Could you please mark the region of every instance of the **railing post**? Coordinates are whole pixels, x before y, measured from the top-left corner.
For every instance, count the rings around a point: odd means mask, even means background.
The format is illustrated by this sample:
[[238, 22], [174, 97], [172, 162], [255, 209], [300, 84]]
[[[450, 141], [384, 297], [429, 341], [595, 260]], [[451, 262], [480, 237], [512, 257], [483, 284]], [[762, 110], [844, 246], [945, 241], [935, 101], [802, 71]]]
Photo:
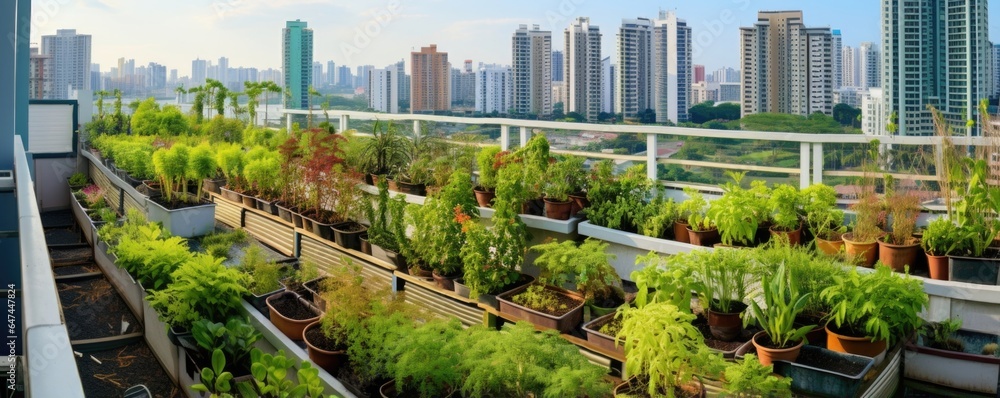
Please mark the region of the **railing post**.
[[510, 125], [500, 125], [500, 143], [502, 151], [508, 151], [510, 144]]
[[342, 133], [348, 130], [349, 128], [350, 116], [345, 114], [343, 114], [339, 116], [339, 132]]
[[293, 114], [286, 112], [285, 111], [286, 123], [286, 128], [288, 132], [291, 132], [293, 127], [293, 120], [292, 116]]
[[421, 125], [419, 120], [414, 120], [413, 123], [413, 127], [414, 137], [420, 137], [421, 135]]
[[800, 189], [804, 189], [809, 186], [810, 178], [810, 144], [806, 142], [802, 142], [800, 145]]
[[658, 134], [650, 133], [646, 135], [647, 143], [647, 175], [649, 179], [658, 180], [658, 160], [657, 162], [658, 154]]
[[519, 146], [522, 147], [526, 146], [527, 140], [528, 142], [530, 132], [528, 128], [524, 126], [520, 127], [520, 132], [519, 137], [520, 139]]
[[823, 143], [813, 143], [813, 171], [812, 184], [821, 184], [823, 180], [824, 158]]

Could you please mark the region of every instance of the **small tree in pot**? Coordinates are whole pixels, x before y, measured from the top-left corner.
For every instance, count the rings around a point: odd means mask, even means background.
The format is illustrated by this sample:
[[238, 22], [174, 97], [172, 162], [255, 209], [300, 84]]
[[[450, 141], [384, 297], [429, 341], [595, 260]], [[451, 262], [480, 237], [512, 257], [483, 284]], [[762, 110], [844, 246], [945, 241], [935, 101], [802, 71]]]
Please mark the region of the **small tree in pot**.
[[747, 307], [745, 303], [749, 295], [751, 269], [756, 263], [751, 257], [753, 252], [745, 250], [725, 249], [711, 252], [697, 251], [675, 256], [670, 260], [683, 263], [692, 270], [695, 281], [693, 287], [706, 314], [712, 335], [716, 338], [725, 341], [732, 341], [740, 335], [743, 323], [740, 318]]
[[919, 242], [913, 235], [917, 219], [921, 209], [919, 198], [911, 194], [892, 191], [884, 198], [884, 205], [892, 221], [892, 232], [878, 239], [879, 249], [879, 259], [882, 263], [891, 267], [898, 272], [904, 271], [905, 266], [914, 265], [919, 251]]
[[497, 184], [498, 173], [499, 169], [496, 165], [497, 159], [502, 150], [499, 146], [488, 146], [481, 149], [476, 158], [476, 162], [478, 169], [478, 174], [477, 185], [475, 188], [476, 197], [480, 206], [485, 207], [490, 207], [494, 197]]
[[942, 217], [930, 221], [922, 234], [921, 245], [925, 251], [927, 258], [930, 278], [940, 280], [948, 280], [949, 261], [948, 256], [956, 253], [960, 253], [969, 250], [969, 244], [963, 232], [954, 222], [947, 218]]
[[[187, 192], [187, 173], [189, 153], [189, 148], [183, 144], [177, 144], [168, 149], [161, 149], [153, 153], [153, 163], [155, 172], [160, 180], [165, 198], [168, 203], [174, 202], [178, 199], [183, 201], [187, 200], [186, 196]], [[174, 198], [178, 193], [182, 194], [180, 198]]]
[[190, 153], [187, 170], [188, 178], [195, 180], [197, 183], [196, 197], [201, 200], [205, 180], [215, 177], [218, 171], [218, 166], [212, 148], [207, 144], [203, 144], [194, 148]]
[[553, 219], [564, 220], [569, 219], [572, 205], [569, 199], [570, 194], [578, 191], [579, 187], [574, 185], [577, 181], [579, 175], [583, 173], [583, 165], [582, 158], [569, 158], [549, 165], [544, 179], [546, 180], [542, 189], [545, 196], [544, 200], [546, 216]]

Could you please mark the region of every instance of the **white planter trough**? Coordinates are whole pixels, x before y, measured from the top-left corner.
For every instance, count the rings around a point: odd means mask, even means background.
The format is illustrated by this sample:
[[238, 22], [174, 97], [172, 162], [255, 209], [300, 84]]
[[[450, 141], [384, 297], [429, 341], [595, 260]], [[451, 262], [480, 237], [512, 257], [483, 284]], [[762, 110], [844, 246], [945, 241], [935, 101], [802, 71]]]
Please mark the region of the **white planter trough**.
[[1000, 381], [1000, 358], [996, 355], [983, 355], [983, 346], [992, 343], [1000, 343], [1000, 336], [964, 330], [960, 330], [953, 336], [964, 342], [964, 352], [949, 351], [925, 346], [922, 339], [906, 344], [905, 367], [905, 377], [961, 390], [987, 394], [997, 394]]
[[144, 293], [139, 285], [125, 270], [118, 267], [115, 262], [117, 258], [108, 252], [107, 242], [99, 241], [95, 248], [95, 258], [96, 262], [110, 282], [114, 285], [136, 317], [140, 319], [143, 317], [144, 299]]
[[610, 243], [607, 252], [616, 255], [616, 259], [611, 263], [622, 278], [628, 279], [633, 271], [641, 269], [642, 265], [635, 265], [635, 258], [646, 255], [651, 251], [663, 254], [676, 254], [689, 252], [696, 249], [709, 250], [712, 249], [670, 240], [653, 238], [642, 235], [598, 226], [586, 221], [579, 224], [579, 234], [598, 239]]
[[166, 230], [172, 235], [187, 238], [206, 235], [212, 232], [215, 227], [215, 204], [211, 203], [171, 210], [164, 207], [150, 198], [146, 198], [147, 216], [150, 222], [161, 222]]
[[143, 303], [144, 307], [143, 315], [144, 325], [144, 337], [150, 348], [174, 383], [179, 383], [179, 353], [178, 347], [171, 342], [167, 334], [167, 325], [159, 319], [157, 312], [144, 299]]

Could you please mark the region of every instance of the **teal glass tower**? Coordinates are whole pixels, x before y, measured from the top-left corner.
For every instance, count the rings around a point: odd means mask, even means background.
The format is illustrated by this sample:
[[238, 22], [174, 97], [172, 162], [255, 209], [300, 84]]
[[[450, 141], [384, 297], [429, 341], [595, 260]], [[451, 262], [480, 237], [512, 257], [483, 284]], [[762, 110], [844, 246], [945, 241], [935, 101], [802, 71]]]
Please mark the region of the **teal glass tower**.
[[282, 45], [284, 85], [287, 92], [285, 106], [289, 109], [307, 109], [309, 88], [312, 83], [313, 43], [313, 31], [307, 27], [307, 23], [299, 20], [286, 22], [286, 26], [282, 32], [283, 38]]

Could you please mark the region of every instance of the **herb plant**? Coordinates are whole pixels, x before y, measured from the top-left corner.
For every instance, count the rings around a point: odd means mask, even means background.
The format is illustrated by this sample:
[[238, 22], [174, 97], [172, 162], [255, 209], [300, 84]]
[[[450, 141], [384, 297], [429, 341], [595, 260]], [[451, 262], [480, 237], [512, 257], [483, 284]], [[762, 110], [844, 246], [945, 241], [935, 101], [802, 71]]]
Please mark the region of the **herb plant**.
[[921, 244], [924, 250], [928, 253], [935, 256], [945, 256], [957, 253], [968, 251], [968, 242], [966, 241], [961, 229], [955, 225], [953, 221], [947, 218], [942, 217], [930, 221], [923, 233]]
[[924, 344], [930, 347], [953, 351], [962, 352], [965, 348], [964, 342], [960, 339], [955, 337], [955, 333], [962, 327], [962, 320], [958, 318], [945, 320], [940, 322], [929, 322], [919, 329], [919, 335], [924, 339]]
[[478, 186], [485, 190], [493, 190], [497, 187], [498, 169], [495, 165], [497, 155], [501, 153], [501, 148], [498, 146], [488, 146], [482, 148], [476, 157], [476, 161], [478, 168]]
[[667, 260], [672, 264], [679, 262], [683, 266], [691, 268], [694, 279], [693, 289], [697, 293], [702, 306], [706, 309], [721, 313], [732, 313], [741, 311], [745, 306], [744, 302], [748, 298], [750, 290], [750, 277], [753, 273], [752, 268], [755, 264], [751, 257], [752, 251], [733, 249], [708, 251], [697, 251], [677, 255]]
[[399, 343], [394, 345], [391, 357], [396, 358], [394, 375], [397, 393], [413, 392], [422, 398], [433, 398], [447, 396], [461, 385], [462, 375], [457, 368], [463, 357], [463, 351], [457, 341], [464, 336], [461, 324], [455, 317], [448, 320], [432, 320], [419, 326], [401, 337]]
[[636, 264], [644, 264], [643, 268], [632, 273], [631, 278], [637, 285], [637, 293], [634, 302], [637, 307], [642, 307], [648, 304], [662, 302], [672, 304], [681, 312], [691, 313], [692, 287], [694, 283], [691, 267], [685, 266], [687, 262], [678, 262], [668, 265], [666, 259], [653, 251], [644, 256], [637, 257]]
[[844, 212], [836, 207], [837, 198], [835, 189], [825, 184], [815, 184], [801, 191], [806, 222], [809, 229], [815, 237], [832, 241], [839, 240], [840, 236], [847, 230], [844, 224]]
[[221, 321], [238, 313], [238, 309], [242, 307], [242, 298], [246, 293], [243, 274], [237, 270], [228, 268], [222, 265], [222, 260], [208, 255], [198, 254], [175, 270], [171, 275], [173, 282], [164, 289], [153, 292], [149, 298], [150, 304], [159, 314], [161, 320], [169, 325], [189, 328], [193, 322], [206, 318], [213, 321]]
[[79, 172], [74, 172], [68, 179], [68, 184], [73, 187], [78, 187], [83, 186], [87, 184], [89, 180], [85, 173]]
[[920, 280], [904, 275], [895, 275], [891, 268], [883, 265], [877, 265], [875, 272], [863, 275], [858, 273], [856, 269], [844, 275], [834, 277], [834, 284], [824, 290], [821, 295], [830, 307], [830, 319], [833, 325], [847, 334], [856, 337], [867, 337], [874, 341], [886, 340], [891, 346], [897, 339], [906, 337], [921, 325], [919, 314], [927, 304], [928, 300]]
[[798, 189], [790, 185], [782, 184], [777, 186], [771, 191], [770, 200], [770, 206], [774, 212], [772, 217], [775, 229], [787, 232], [794, 231], [800, 227], [800, 213], [803, 199]]
[[210, 397], [219, 397], [228, 396], [232, 388], [231, 382], [233, 378], [232, 372], [224, 371], [226, 365], [226, 361], [222, 351], [217, 349], [212, 352], [211, 368], [203, 368], [200, 372], [202, 383], [194, 384], [191, 388], [196, 391], [210, 393]]
[[562, 286], [569, 282], [575, 283], [577, 291], [582, 294], [587, 301], [596, 305], [603, 306], [607, 303], [616, 303], [621, 304], [624, 300], [624, 294], [621, 279], [610, 262], [615, 256], [606, 252], [608, 244], [594, 239], [588, 239], [578, 245], [572, 241], [564, 241], [560, 243], [549, 242], [534, 246], [530, 249], [540, 253], [533, 263], [541, 269], [540, 281], [545, 281], [556, 286]]
[[407, 255], [408, 258], [419, 258], [440, 275], [454, 275], [462, 269], [463, 265], [460, 253], [467, 239], [462, 231], [461, 221], [456, 219], [456, 214], [478, 219], [479, 214], [476, 201], [472, 195], [471, 177], [463, 171], [456, 171], [451, 177], [448, 185], [436, 196], [428, 197], [423, 206], [415, 205], [409, 206], [410, 221], [414, 228], [412, 238], [412, 251], [415, 256]]
[[246, 319], [238, 317], [232, 317], [224, 324], [220, 322], [213, 322], [207, 319], [202, 319], [193, 323], [191, 329], [192, 335], [200, 348], [208, 352], [221, 351], [224, 355], [226, 362], [232, 366], [243, 364], [250, 354], [255, 342], [263, 336]]
[[799, 294], [796, 282], [783, 263], [769, 280], [762, 281], [763, 298], [765, 307], [761, 307], [756, 301], [751, 300], [751, 308], [754, 316], [760, 326], [777, 348], [788, 348], [797, 344], [816, 326], [812, 325], [795, 328], [795, 319], [805, 308], [811, 293]]
[[914, 195], [910, 194], [901, 193], [897, 191], [890, 194], [885, 197], [885, 206], [888, 210], [888, 215], [892, 217], [892, 232], [885, 236], [886, 243], [898, 245], [907, 245], [912, 244], [916, 240], [913, 236], [917, 219], [920, 213], [921, 209], [919, 198]]
[[729, 394], [725, 395], [740, 398], [765, 397], [791, 397], [791, 379], [773, 376], [773, 366], [763, 366], [754, 354], [747, 354], [741, 362], [727, 366], [724, 375], [724, 385]]

